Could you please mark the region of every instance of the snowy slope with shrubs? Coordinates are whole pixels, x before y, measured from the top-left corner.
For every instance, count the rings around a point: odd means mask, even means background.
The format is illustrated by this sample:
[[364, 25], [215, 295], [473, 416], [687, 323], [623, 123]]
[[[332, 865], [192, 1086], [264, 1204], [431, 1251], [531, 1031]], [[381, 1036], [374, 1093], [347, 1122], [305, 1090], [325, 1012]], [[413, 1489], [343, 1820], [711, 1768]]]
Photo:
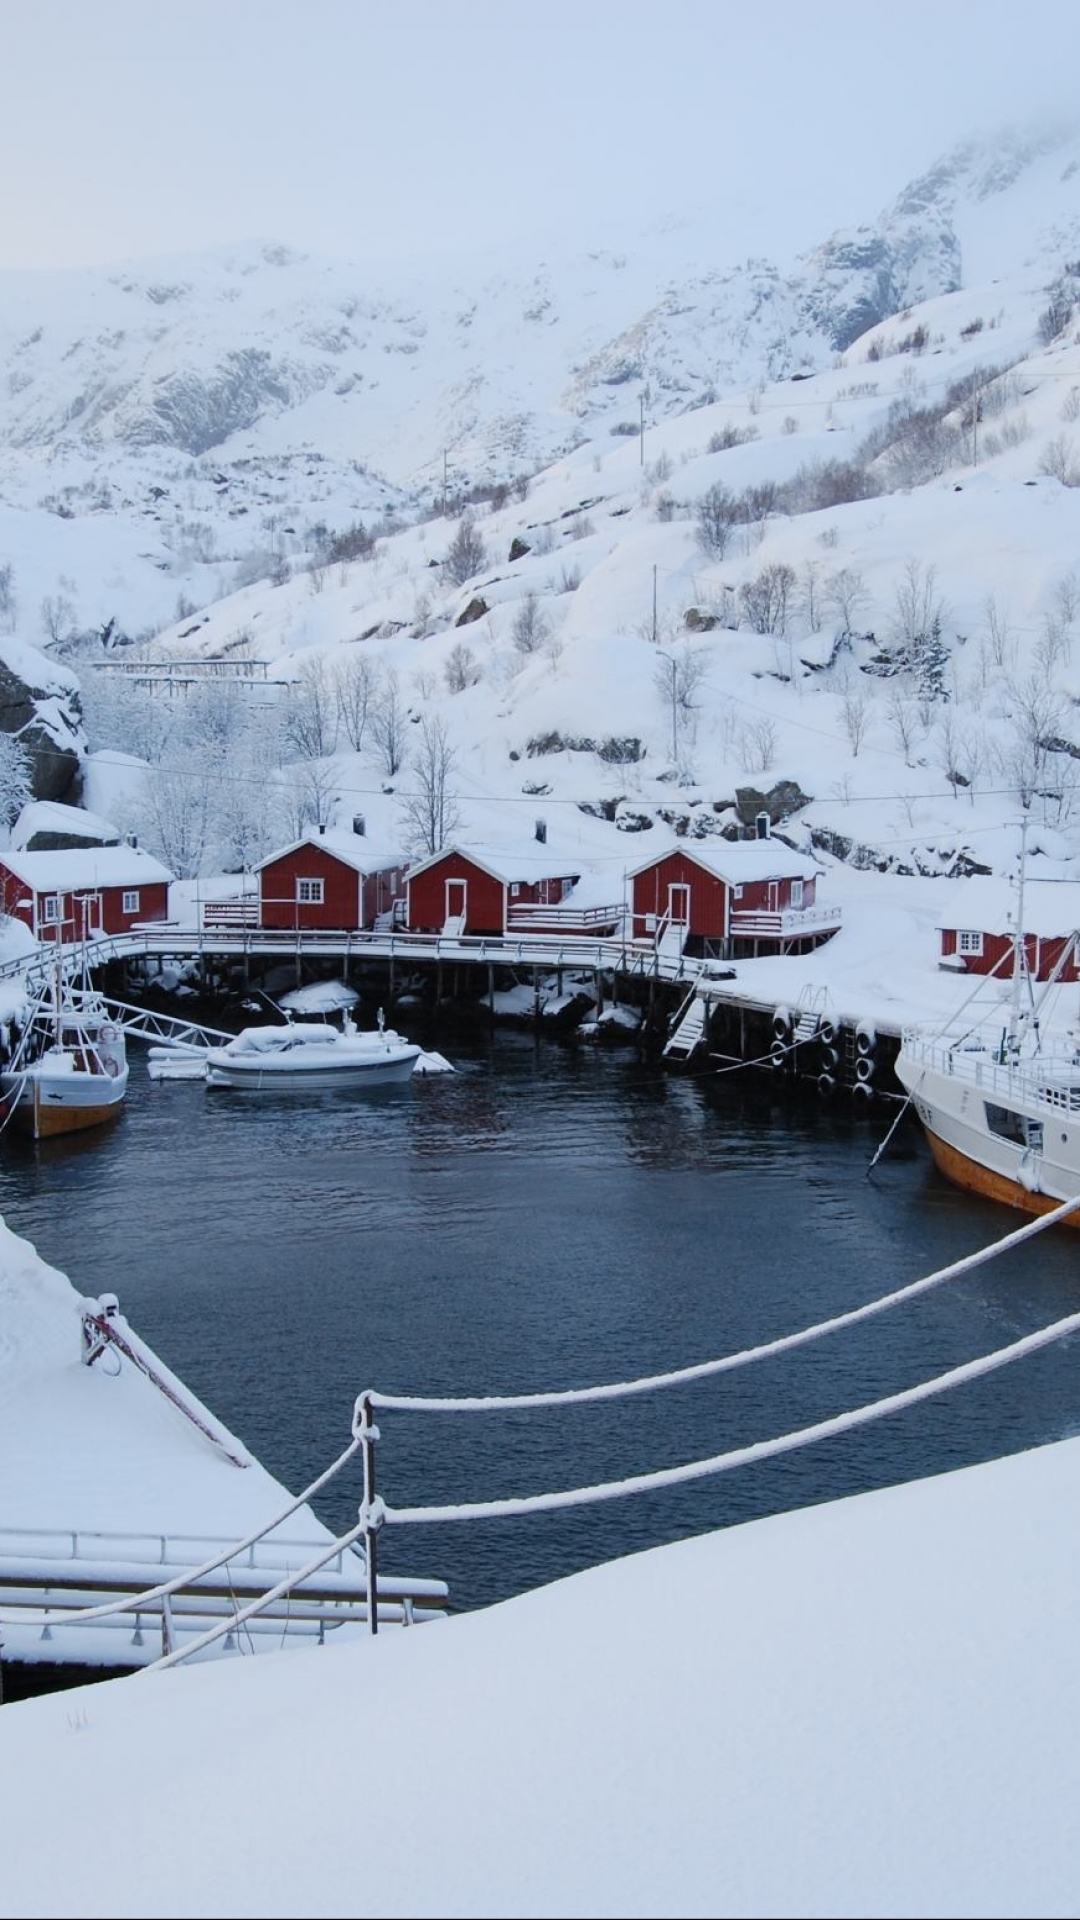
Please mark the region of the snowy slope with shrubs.
[[[150, 697], [109, 669], [134, 653], [92, 641], [75, 650], [95, 744], [111, 756], [90, 766], [88, 799], [111, 815], [117, 749], [150, 764], [140, 788], [125, 761], [126, 817], [179, 873], [241, 868], [316, 817], [343, 825], [360, 811], [373, 839], [424, 845], [457, 830], [483, 840], [527, 837], [542, 814], [551, 837], [622, 884], [622, 872], [680, 834], [731, 832], [766, 802], [783, 832], [824, 859], [930, 876], [1006, 869], [1015, 858], [1018, 811], [1030, 806], [1037, 871], [1065, 876], [1080, 849], [1077, 627], [1080, 623], [1080, 147], [1015, 141], [961, 150], [906, 190], [876, 227], [833, 237], [765, 298], [757, 267], [728, 274], [720, 307], [683, 293], [641, 310], [642, 266], [599, 260], [560, 279], [555, 313], [508, 321], [511, 278], [491, 286], [466, 329], [504, 413], [514, 395], [561, 434], [578, 442], [527, 477], [524, 440], [464, 508], [445, 514], [404, 498], [443, 437], [438, 397], [453, 365], [430, 307], [381, 308], [363, 321], [381, 356], [379, 391], [284, 393], [222, 444], [216, 529], [230, 520], [235, 456], [262, 462], [272, 428], [298, 497], [289, 528], [318, 512], [347, 442], [373, 466], [386, 455], [380, 419], [396, 445], [397, 517], [362, 521], [355, 503], [257, 578], [164, 626], [139, 654], [264, 662], [278, 697], [206, 688], [184, 701]], [[181, 328], [224, 351], [229, 314], [259, 305], [261, 338], [285, 353], [318, 279], [340, 291], [342, 270], [234, 253], [184, 281], [112, 276], [105, 305], [148, 300], [175, 365]], [[179, 457], [149, 435], [145, 389], [134, 379], [122, 395], [100, 392], [78, 457], [133, 463]], [[32, 459], [63, 463], [77, 443], [55, 426], [56, 368], [10, 401], [5, 431]], [[457, 446], [473, 483], [489, 462], [480, 401]], [[311, 430], [305, 493], [292, 460], [298, 422]], [[101, 509], [103, 537], [126, 538], [124, 515]], [[718, 394], [719, 343], [738, 353]], [[205, 456], [191, 442], [183, 457], [205, 479]], [[624, 297], [637, 318], [614, 331]], [[694, 340], [710, 362], [690, 373]]]

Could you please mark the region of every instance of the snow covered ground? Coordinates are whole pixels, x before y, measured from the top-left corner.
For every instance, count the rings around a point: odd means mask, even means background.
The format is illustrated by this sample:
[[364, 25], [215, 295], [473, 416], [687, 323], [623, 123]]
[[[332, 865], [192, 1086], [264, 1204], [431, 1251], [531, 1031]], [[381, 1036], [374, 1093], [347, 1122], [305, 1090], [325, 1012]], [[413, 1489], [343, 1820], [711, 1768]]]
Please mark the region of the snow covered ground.
[[1074, 1915], [1079, 1866], [1076, 1635], [1080, 1574], [1073, 1521], [1080, 1495], [1080, 1441], [1072, 1440], [971, 1469], [779, 1517], [621, 1560], [429, 1630], [302, 1656], [150, 1676], [9, 1707], [0, 1714], [4, 1847], [0, 1910], [5, 1915], [633, 1915]]

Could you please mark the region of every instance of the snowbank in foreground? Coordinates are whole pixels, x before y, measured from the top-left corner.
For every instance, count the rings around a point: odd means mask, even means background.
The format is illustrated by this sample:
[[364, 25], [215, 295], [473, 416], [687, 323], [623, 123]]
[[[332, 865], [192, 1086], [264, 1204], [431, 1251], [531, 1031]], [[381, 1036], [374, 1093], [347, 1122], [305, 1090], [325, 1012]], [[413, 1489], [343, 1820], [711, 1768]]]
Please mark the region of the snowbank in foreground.
[[[0, 1714], [0, 1781], [5, 1827], [2, 1914], [463, 1915], [1074, 1914], [1079, 1871], [1076, 1628], [1080, 1583], [1074, 1519], [1080, 1494], [1080, 1442], [1073, 1440], [953, 1474], [771, 1519], [609, 1564], [483, 1612], [344, 1649], [136, 1679], [11, 1707]], [[113, 1780], [114, 1844], [101, 1845], [104, 1779]]]

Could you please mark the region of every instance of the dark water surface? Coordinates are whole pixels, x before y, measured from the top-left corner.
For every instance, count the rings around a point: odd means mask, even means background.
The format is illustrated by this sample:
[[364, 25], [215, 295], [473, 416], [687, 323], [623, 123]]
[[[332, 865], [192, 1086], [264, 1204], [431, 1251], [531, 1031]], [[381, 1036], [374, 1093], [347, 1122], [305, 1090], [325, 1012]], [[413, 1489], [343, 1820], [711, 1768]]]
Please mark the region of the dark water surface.
[[[210, 1092], [200, 1083], [150, 1083], [137, 1054], [125, 1116], [114, 1129], [36, 1148], [5, 1145], [0, 1184], [4, 1217], [87, 1292], [114, 1291], [137, 1330], [286, 1485], [299, 1490], [346, 1444], [353, 1398], [361, 1388], [458, 1394], [559, 1388], [658, 1372], [771, 1338], [863, 1302], [985, 1243], [1018, 1224], [1018, 1215], [960, 1195], [938, 1178], [913, 1130], [870, 1181], [865, 1168], [892, 1115], [779, 1101], [765, 1079], [672, 1077], [636, 1058], [502, 1036], [493, 1043], [450, 1047], [459, 1072], [376, 1093], [277, 1096]], [[381, 1490], [392, 1506], [488, 1498], [590, 1483], [718, 1452], [825, 1417], [911, 1384], [1080, 1308], [1080, 1236], [1057, 1229], [988, 1268], [853, 1331], [708, 1383], [598, 1408], [485, 1417], [382, 1415]], [[550, 1517], [386, 1532], [384, 1570], [445, 1575], [458, 1607], [484, 1603], [602, 1559], [707, 1529], [1011, 1452], [1080, 1431], [1078, 1346], [1069, 1342], [861, 1432], [680, 1490]], [[355, 1520], [359, 1477], [320, 1498], [320, 1516], [339, 1529]]]

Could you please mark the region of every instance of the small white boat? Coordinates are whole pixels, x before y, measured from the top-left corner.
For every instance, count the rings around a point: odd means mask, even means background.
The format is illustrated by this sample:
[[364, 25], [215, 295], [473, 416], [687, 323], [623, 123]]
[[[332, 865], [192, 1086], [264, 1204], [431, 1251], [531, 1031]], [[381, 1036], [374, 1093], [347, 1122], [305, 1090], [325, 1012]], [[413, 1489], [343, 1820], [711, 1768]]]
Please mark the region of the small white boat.
[[88, 990], [73, 994], [63, 977], [59, 958], [54, 982], [33, 1007], [12, 1058], [0, 1076], [0, 1100], [16, 1125], [36, 1139], [88, 1129], [118, 1117], [125, 1099], [129, 1074], [123, 1031], [112, 1019], [98, 996]]
[[248, 1027], [225, 1046], [210, 1050], [204, 1058], [208, 1086], [255, 1090], [321, 1089], [355, 1085], [374, 1086], [402, 1083], [412, 1075], [422, 1050], [382, 1024], [381, 1015], [378, 1031], [362, 1032], [347, 1018], [343, 1031], [326, 1024], [296, 1024]]

